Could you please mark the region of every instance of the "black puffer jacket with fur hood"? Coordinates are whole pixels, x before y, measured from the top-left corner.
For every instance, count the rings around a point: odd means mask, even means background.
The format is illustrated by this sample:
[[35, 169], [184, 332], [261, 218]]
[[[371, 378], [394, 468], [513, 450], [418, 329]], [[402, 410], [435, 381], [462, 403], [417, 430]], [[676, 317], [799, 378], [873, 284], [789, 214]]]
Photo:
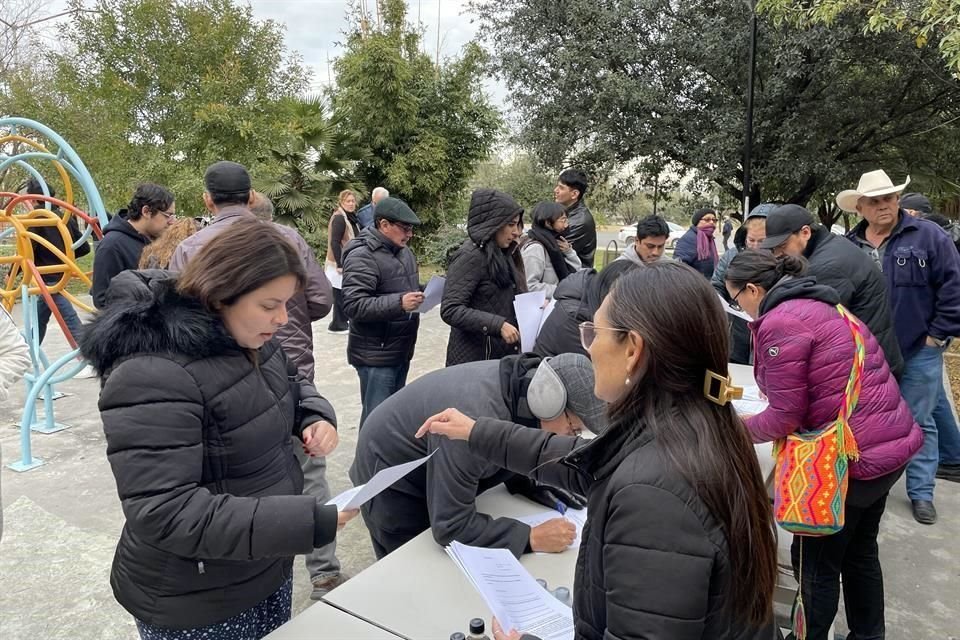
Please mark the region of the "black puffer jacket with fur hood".
[[492, 242], [497, 231], [515, 217], [523, 214], [523, 209], [511, 196], [503, 192], [490, 189], [477, 189], [472, 195], [467, 223], [469, 239], [464, 242], [452, 260], [447, 273], [442, 302], [441, 317], [451, 328], [447, 351], [446, 366], [481, 360], [496, 359], [515, 353], [520, 349], [518, 344], [509, 345], [501, 338], [501, 329], [505, 321], [517, 326], [513, 302], [516, 294], [525, 291], [525, 279], [522, 260], [514, 244], [503, 252], [512, 274], [512, 282], [506, 286], [499, 285], [491, 272], [485, 247]]
[[255, 352], [240, 347], [227, 333], [219, 318], [205, 310], [198, 301], [177, 294], [174, 275], [163, 271], [125, 271], [114, 278], [110, 290], [111, 304], [88, 325], [82, 337], [82, 352], [103, 377], [99, 405], [111, 465], [126, 520], [112, 565], [111, 582], [117, 601], [136, 618], [152, 625], [184, 629], [217, 623], [247, 610], [277, 590], [291, 576], [292, 558], [334, 540], [337, 523], [336, 508], [321, 506], [313, 496], [302, 495], [303, 477], [293, 453], [291, 437], [319, 419], [336, 424], [333, 409], [311, 384], [298, 377], [275, 338]]

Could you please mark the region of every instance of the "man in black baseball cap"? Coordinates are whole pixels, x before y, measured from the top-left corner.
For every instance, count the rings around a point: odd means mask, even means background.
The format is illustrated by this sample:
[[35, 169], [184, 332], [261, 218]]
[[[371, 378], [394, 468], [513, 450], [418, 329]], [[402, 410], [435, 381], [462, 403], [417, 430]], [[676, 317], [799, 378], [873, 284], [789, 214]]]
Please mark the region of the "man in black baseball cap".
[[797, 204], [780, 205], [768, 215], [766, 221], [766, 238], [760, 245], [761, 249], [771, 249], [775, 255], [790, 255], [806, 257], [809, 265], [808, 275], [814, 276], [819, 284], [830, 286], [838, 292], [842, 304], [867, 325], [882, 347], [890, 368], [898, 378], [903, 372], [904, 363], [895, 332], [888, 302], [888, 292], [882, 273], [874, 261], [847, 239], [833, 233], [826, 227], [816, 222], [813, 215], [806, 209]]
[[766, 238], [760, 244], [761, 249], [779, 249], [775, 253], [783, 253], [793, 255], [801, 254], [809, 241], [815, 221], [813, 215], [806, 209], [798, 205], [788, 205], [777, 206], [766, 218]]

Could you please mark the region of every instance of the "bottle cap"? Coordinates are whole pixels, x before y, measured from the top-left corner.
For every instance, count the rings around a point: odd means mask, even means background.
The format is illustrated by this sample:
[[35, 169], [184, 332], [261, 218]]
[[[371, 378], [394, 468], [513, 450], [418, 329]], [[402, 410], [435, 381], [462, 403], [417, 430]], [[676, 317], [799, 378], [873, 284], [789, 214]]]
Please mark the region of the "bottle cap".
[[555, 595], [558, 599], [565, 600], [570, 597], [570, 590], [566, 587], [558, 587], [555, 591]]
[[469, 626], [469, 630], [472, 635], [476, 635], [483, 634], [485, 630], [485, 624], [483, 619], [479, 618], [475, 618], [470, 620]]
[[451, 635], [449, 640], [466, 640], [465, 635], [461, 632], [456, 632], [452, 634]]
[[537, 578], [536, 581], [542, 588], [546, 589], [548, 588], [548, 584], [546, 580]]

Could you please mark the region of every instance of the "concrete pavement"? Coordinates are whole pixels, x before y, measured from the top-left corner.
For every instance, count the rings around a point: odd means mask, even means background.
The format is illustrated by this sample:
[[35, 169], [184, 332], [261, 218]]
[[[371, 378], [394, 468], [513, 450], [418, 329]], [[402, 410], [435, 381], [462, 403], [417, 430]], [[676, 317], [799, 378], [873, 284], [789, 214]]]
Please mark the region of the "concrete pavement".
[[[55, 435], [33, 435], [34, 454], [45, 460], [45, 466], [22, 474], [2, 469], [2, 484], [5, 525], [0, 550], [0, 637], [5, 640], [102, 639], [117, 640], [138, 637], [131, 617], [114, 601], [108, 580], [113, 549], [124, 521], [111, 472], [105, 457], [105, 446], [97, 409], [97, 380], [71, 380], [58, 388], [70, 395], [55, 402], [56, 418], [72, 427]], [[880, 542], [886, 582], [888, 638], [899, 640], [957, 640], [960, 615], [960, 551], [956, 548], [960, 527], [960, 485], [941, 482], [936, 493], [941, 522], [928, 528], [913, 522], [902, 481], [892, 491], [882, 526]], [[334, 494], [349, 487], [346, 470], [352, 461], [360, 412], [358, 378], [345, 359], [346, 337], [326, 333], [326, 320], [314, 324], [318, 388], [334, 404], [339, 416], [341, 443], [329, 460], [328, 475]], [[424, 317], [410, 379], [443, 366], [448, 330], [435, 311]], [[356, 519], [340, 534], [338, 552], [346, 573], [357, 573], [375, 561], [361, 519]], [[16, 387], [9, 402], [0, 405], [0, 443], [5, 464], [19, 458], [19, 430], [11, 424], [18, 420], [25, 393], [22, 383]], [[309, 606], [309, 582], [301, 558], [295, 566], [294, 612]], [[57, 327], [52, 326], [46, 344], [50, 356], [67, 352], [66, 343]], [[321, 628], [314, 637], [325, 638]]]

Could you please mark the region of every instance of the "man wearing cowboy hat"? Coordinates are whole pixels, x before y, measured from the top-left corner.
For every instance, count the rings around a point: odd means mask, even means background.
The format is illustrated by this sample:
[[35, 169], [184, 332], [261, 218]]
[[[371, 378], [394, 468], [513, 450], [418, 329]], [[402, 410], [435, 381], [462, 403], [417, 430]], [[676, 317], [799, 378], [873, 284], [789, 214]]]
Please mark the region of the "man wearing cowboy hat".
[[886, 279], [897, 337], [905, 362], [905, 370], [900, 382], [900, 389], [924, 435], [924, 445], [907, 466], [907, 493], [911, 500], [914, 518], [922, 524], [933, 524], [937, 517], [933, 499], [938, 459], [938, 432], [933, 416], [942, 384], [943, 353], [952, 339], [960, 334], [960, 258], [948, 235], [935, 223], [908, 215], [900, 206], [900, 194], [910, 181], [895, 185], [883, 170], [877, 170], [862, 174], [857, 189], [841, 191], [835, 201], [843, 211], [859, 213], [864, 219], [847, 236], [879, 264]]

